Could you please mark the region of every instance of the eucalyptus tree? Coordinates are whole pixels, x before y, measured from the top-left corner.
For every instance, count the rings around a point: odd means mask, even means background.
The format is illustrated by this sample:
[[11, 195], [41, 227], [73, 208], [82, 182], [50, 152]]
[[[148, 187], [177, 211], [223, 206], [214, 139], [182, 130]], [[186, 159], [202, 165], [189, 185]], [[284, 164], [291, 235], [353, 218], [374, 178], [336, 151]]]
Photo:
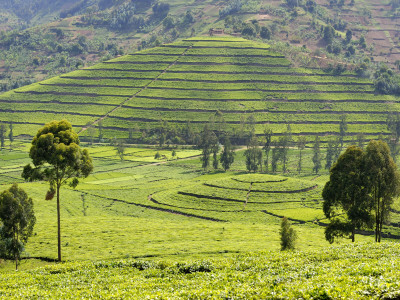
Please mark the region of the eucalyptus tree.
[[29, 181], [42, 180], [48, 181], [50, 186], [46, 196], [46, 200], [51, 200], [56, 193], [57, 205], [58, 252], [58, 260], [62, 261], [61, 250], [61, 233], [60, 198], [60, 189], [63, 185], [68, 184], [72, 187], [76, 187], [79, 183], [79, 178], [86, 177], [92, 172], [93, 168], [92, 160], [89, 155], [88, 151], [79, 147], [80, 142], [77, 134], [72, 128], [71, 123], [66, 120], [60, 121], [53, 121], [47, 124], [37, 132], [33, 139], [29, 155], [32, 160], [33, 166], [29, 164], [24, 167], [22, 175], [24, 179]]

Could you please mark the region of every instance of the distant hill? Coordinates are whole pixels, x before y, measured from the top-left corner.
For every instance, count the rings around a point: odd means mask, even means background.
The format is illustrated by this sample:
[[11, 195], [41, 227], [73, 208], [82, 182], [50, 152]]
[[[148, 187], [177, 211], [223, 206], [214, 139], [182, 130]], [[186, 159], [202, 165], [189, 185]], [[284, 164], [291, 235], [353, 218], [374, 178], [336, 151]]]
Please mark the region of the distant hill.
[[214, 27], [227, 34], [232, 34], [269, 42], [274, 50], [283, 53], [294, 65], [326, 68], [339, 62], [346, 64], [349, 69], [354, 69], [361, 65], [367, 68], [366, 76], [372, 76], [377, 63], [384, 63], [397, 70], [400, 65], [400, 54], [398, 29], [400, 13], [396, 0], [377, 2], [372, 0], [359, 1], [325, 0], [296, 1], [286, 0], [269, 1], [265, 0], [220, 0], [188, 1], [120, 0], [116, 1], [94, 0], [89, 1], [77, 0], [61, 1], [33, 0], [27, 1], [2, 1], [0, 12], [0, 91], [8, 90], [99, 62], [138, 49], [148, 48], [193, 36], [207, 35]]
[[197, 37], [126, 55], [93, 66], [8, 92], [0, 96], [0, 121], [14, 123], [14, 134], [33, 136], [41, 125], [54, 119], [69, 119], [78, 131], [83, 130], [81, 136], [129, 138], [148, 143], [157, 143], [162, 132], [168, 143], [183, 143], [190, 132], [199, 132], [206, 122], [218, 132], [227, 132], [239, 139], [254, 129], [256, 134], [261, 135], [267, 126], [277, 134], [284, 132], [289, 124], [293, 135], [308, 135], [310, 140], [315, 135], [333, 135], [338, 134], [341, 115], [347, 114], [349, 137], [362, 133], [369, 137], [388, 134], [386, 122], [389, 112], [395, 113], [400, 111], [398, 97], [385, 95], [375, 95], [372, 82], [368, 79], [360, 78], [348, 71], [335, 75], [316, 69], [294, 67], [283, 55], [271, 51], [268, 45], [239, 38], [223, 37]]

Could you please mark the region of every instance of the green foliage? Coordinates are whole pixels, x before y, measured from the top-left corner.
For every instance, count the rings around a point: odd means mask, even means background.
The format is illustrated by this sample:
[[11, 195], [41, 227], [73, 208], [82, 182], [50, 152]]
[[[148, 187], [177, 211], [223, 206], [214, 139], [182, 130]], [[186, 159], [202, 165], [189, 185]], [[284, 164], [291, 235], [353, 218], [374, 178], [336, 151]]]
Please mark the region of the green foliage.
[[[330, 75], [321, 70], [290, 67], [291, 62], [282, 55], [269, 50], [267, 45], [239, 38], [227, 37], [200, 38], [196, 37], [120, 57], [94, 66], [1, 95], [0, 100], [10, 104], [11, 112], [0, 112], [0, 118], [7, 123], [17, 120], [33, 120], [38, 124], [45, 123], [64, 115], [73, 123], [77, 132], [89, 122], [96, 127], [96, 120], [103, 119], [103, 126], [98, 125], [100, 142], [110, 138], [126, 139], [130, 137], [129, 128], [138, 127], [138, 131], [132, 134], [130, 142], [146, 144], [158, 144], [161, 138], [171, 144], [198, 144], [198, 135], [213, 114], [215, 122], [210, 129], [216, 131], [218, 138], [229, 131], [233, 144], [247, 145], [250, 130], [260, 138], [266, 124], [278, 136], [285, 132], [286, 122], [292, 126], [293, 135], [333, 134], [332, 129], [340, 123], [340, 115], [347, 113], [353, 121], [348, 125], [348, 131], [353, 136], [362, 131], [370, 138], [389, 133], [383, 122], [386, 118], [384, 112], [397, 111], [398, 101], [397, 97], [385, 95], [375, 95], [373, 83], [369, 79], [355, 77], [353, 73], [337, 64], [331, 67]], [[26, 134], [26, 126], [37, 130], [39, 125], [15, 123], [15, 135]], [[167, 121], [168, 125], [162, 136], [159, 130], [159, 119]], [[90, 140], [93, 132], [83, 130], [81, 134]], [[220, 122], [214, 114], [219, 111], [222, 117]], [[84, 39], [77, 39], [78, 45], [85, 44]], [[191, 119], [189, 132], [184, 126]]]
[[0, 123], [0, 139], [1, 151], [4, 147], [5, 145], [5, 140], [7, 132], [7, 129], [5, 124], [4, 123]]
[[295, 246], [295, 242], [297, 237], [297, 235], [293, 228], [291, 226], [287, 218], [283, 217], [281, 223], [280, 235], [281, 241], [281, 251], [288, 250], [294, 250]]
[[373, 202], [373, 207], [375, 215], [375, 240], [380, 243], [382, 233], [383, 225], [387, 220], [394, 198], [400, 194], [400, 176], [396, 166], [390, 154], [389, 146], [383, 141], [379, 140], [380, 141], [371, 141], [366, 148], [365, 162], [366, 166], [366, 174], [368, 178], [368, 183], [371, 190], [371, 195]]
[[375, 74], [375, 82], [374, 80], [375, 91], [378, 93], [388, 95], [392, 94], [393, 95], [400, 95], [400, 77], [397, 75], [390, 69], [385, 66], [382, 66]]
[[76, 187], [79, 182], [78, 177], [86, 177], [92, 172], [93, 168], [92, 160], [89, 155], [86, 149], [82, 150], [79, 146], [80, 142], [78, 136], [72, 129], [72, 124], [65, 120], [50, 122], [40, 129], [32, 141], [32, 145], [30, 149], [30, 154], [34, 167], [29, 164], [25, 166], [22, 175], [25, 180], [33, 181], [38, 180], [45, 180], [49, 182], [50, 188], [45, 198], [52, 199], [55, 193], [57, 193], [57, 208], [58, 230], [58, 260], [61, 261], [61, 244], [60, 221], [60, 201], [59, 194], [61, 186], [67, 183], [72, 187]]
[[116, 148], [117, 153], [121, 160], [124, 160], [125, 151], [126, 147], [125, 141], [123, 139], [119, 139], [116, 144], [115, 146]]
[[[355, 146], [351, 146], [341, 155], [330, 171], [330, 179], [325, 186], [322, 195], [324, 199], [324, 203], [323, 208], [325, 216], [330, 219], [330, 223], [324, 232], [327, 240], [332, 243], [336, 237], [343, 236], [351, 237], [354, 243], [355, 237], [355, 231], [358, 229], [370, 228], [372, 223], [371, 211], [372, 207], [371, 197], [369, 195], [369, 183], [366, 174], [365, 155], [361, 149]], [[346, 217], [341, 216], [342, 212], [346, 213]]]
[[330, 169], [332, 165], [334, 153], [334, 140], [330, 139], [328, 141], [326, 155], [326, 160], [325, 169]]
[[223, 8], [219, 10], [219, 16], [221, 19], [229, 15], [239, 12], [243, 5], [243, 4], [242, 0], [229, 0], [228, 3], [228, 5]]
[[9, 135], [8, 135], [10, 143], [10, 149], [11, 149], [13, 141], [14, 141], [13, 127], [13, 123], [11, 122], [10, 121], [9, 128]]
[[161, 2], [157, 2], [152, 8], [154, 17], [158, 18], [159, 19], [164, 19], [168, 14], [170, 9], [170, 5], [167, 3]]
[[259, 147], [258, 142], [258, 140], [256, 136], [252, 136], [246, 150], [244, 154], [246, 158], [246, 167], [249, 172], [255, 172], [260, 168], [262, 168], [262, 151]]
[[339, 132], [340, 140], [340, 147], [343, 148], [343, 144], [344, 138], [348, 129], [347, 120], [347, 116], [348, 115], [344, 114], [340, 116]]
[[[346, 31], [346, 41], [347, 43], [351, 42], [353, 34], [351, 30], [350, 29]], [[352, 54], [354, 54], [353, 52]]]
[[[400, 285], [398, 281], [399, 273], [398, 257], [400, 252], [397, 243], [386, 243], [379, 245], [362, 243], [353, 245], [345, 245], [326, 247], [320, 250], [285, 252], [270, 251], [206, 259], [167, 259], [152, 261], [133, 259], [106, 260], [94, 262], [72, 262], [51, 266], [44, 266], [35, 270], [18, 272], [18, 276], [8, 273], [0, 274], [2, 284], [1, 291], [6, 298], [22, 297], [27, 298], [38, 296], [45, 298], [74, 298], [78, 289], [81, 297], [88, 298], [95, 294], [105, 298], [131, 298], [156, 297], [179, 299], [224, 297], [244, 299], [258, 298], [313, 299], [372, 299], [378, 297], [388, 299], [398, 297]], [[93, 274], [97, 275], [93, 282]]]
[[313, 167], [313, 171], [317, 174], [321, 168], [321, 163], [320, 144], [320, 140], [319, 136], [316, 136], [315, 139], [313, 149], [313, 156], [312, 160], [314, 165]]
[[226, 171], [231, 168], [230, 167], [234, 161], [235, 153], [233, 148], [232, 147], [229, 136], [226, 136], [224, 142], [224, 149], [220, 157], [220, 161], [225, 171]]
[[3, 257], [10, 257], [15, 259], [16, 269], [18, 269], [18, 261], [26, 243], [33, 232], [33, 228], [35, 224], [36, 220], [33, 207], [33, 202], [22, 188], [19, 188], [17, 184], [13, 184], [8, 190], [3, 191], [0, 195], [0, 219], [2, 223], [2, 227], [0, 227], [0, 243], [5, 246], [0, 248], [4, 248], [5, 253], [0, 253]]
[[267, 40], [271, 39], [271, 32], [269, 28], [265, 26], [262, 26], [261, 29], [260, 33], [260, 37], [264, 39], [269, 39]]
[[327, 44], [331, 44], [335, 36], [335, 29], [330, 25], [328, 25], [324, 27], [323, 36], [323, 38]]
[[297, 147], [299, 151], [299, 158], [297, 168], [297, 172], [298, 170], [299, 174], [301, 173], [303, 164], [302, 163], [302, 152], [305, 148], [306, 142], [306, 138], [303, 136], [299, 136], [297, 142]]
[[265, 153], [265, 158], [264, 162], [265, 168], [265, 172], [268, 172], [269, 166], [269, 155], [272, 145], [272, 137], [273, 133], [271, 129], [267, 128], [264, 130], [265, 143], [263, 149]]

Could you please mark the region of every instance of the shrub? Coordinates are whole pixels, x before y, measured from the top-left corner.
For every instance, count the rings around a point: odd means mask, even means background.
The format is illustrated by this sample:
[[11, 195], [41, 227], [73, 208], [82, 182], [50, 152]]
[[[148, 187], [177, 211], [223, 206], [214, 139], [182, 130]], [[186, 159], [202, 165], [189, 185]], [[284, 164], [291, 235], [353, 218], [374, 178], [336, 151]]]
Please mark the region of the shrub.
[[297, 236], [296, 232], [294, 230], [291, 226], [287, 218], [285, 217], [282, 219], [280, 232], [281, 240], [281, 249], [282, 251], [287, 250], [293, 250], [295, 247], [295, 243]]

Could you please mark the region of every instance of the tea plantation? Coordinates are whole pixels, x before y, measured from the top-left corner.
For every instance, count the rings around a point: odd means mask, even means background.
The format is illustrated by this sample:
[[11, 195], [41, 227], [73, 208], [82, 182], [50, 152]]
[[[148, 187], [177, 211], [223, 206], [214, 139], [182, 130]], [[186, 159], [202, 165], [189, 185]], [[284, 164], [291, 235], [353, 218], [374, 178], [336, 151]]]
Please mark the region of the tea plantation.
[[123, 56], [80, 70], [6, 93], [0, 96], [0, 121], [15, 124], [15, 135], [31, 135], [44, 123], [54, 119], [67, 118], [79, 130], [88, 126], [97, 127], [101, 119], [105, 137], [128, 137], [128, 131], [133, 128], [146, 129], [158, 128], [161, 119], [179, 127], [190, 121], [197, 131], [218, 111], [223, 115], [224, 121], [230, 130], [239, 130], [242, 119], [253, 114], [256, 134], [261, 134], [267, 124], [277, 134], [285, 131], [287, 123], [291, 125], [293, 134], [312, 135], [338, 134], [341, 114], [348, 114], [348, 136], [362, 132], [369, 137], [376, 137], [382, 134], [389, 134], [386, 124], [388, 112], [400, 112], [399, 97], [375, 94], [372, 80], [358, 77], [349, 70], [337, 75], [318, 69], [296, 68], [282, 55], [270, 51], [268, 45], [233, 37], [196, 37]]
[[[124, 155], [118, 155], [116, 144], [104, 143], [104, 139], [118, 143], [117, 138], [131, 138], [132, 130], [138, 135], [137, 127], [143, 134], [156, 130], [166, 121], [177, 129], [191, 123], [198, 132], [217, 115], [224, 117], [221, 123], [229, 133], [241, 130], [244, 120], [252, 116], [256, 135], [262, 135], [267, 125], [277, 136], [291, 128], [290, 134], [307, 136], [309, 141], [316, 135], [326, 136], [338, 134], [341, 117], [346, 113], [348, 126], [347, 139], [361, 132], [368, 139], [390, 134], [386, 122], [389, 112], [399, 113], [399, 97], [375, 95], [373, 83], [348, 71], [335, 75], [322, 70], [296, 68], [282, 55], [270, 51], [268, 45], [232, 37], [197, 37], [120, 57], [80, 70], [0, 95], [0, 121], [13, 124], [15, 140], [10, 148], [0, 151], [0, 186], [3, 191], [16, 181], [33, 198], [36, 220], [33, 236], [28, 241], [18, 273], [13, 270], [13, 262], [0, 260], [0, 298], [8, 299], [17, 298], [188, 299], [262, 299], [271, 298], [334, 299], [399, 298], [399, 276], [400, 202], [396, 200], [391, 211], [391, 220], [383, 229], [384, 243], [374, 244], [372, 231], [357, 232], [355, 244], [344, 238], [332, 247], [324, 238], [324, 229], [328, 222], [323, 213], [321, 192], [328, 178], [327, 169], [314, 175], [310, 143], [303, 151], [303, 170], [297, 171], [298, 151], [293, 147], [288, 148], [287, 170], [282, 174], [280, 165], [277, 174], [247, 173], [243, 149], [238, 149], [230, 171], [201, 169], [200, 150], [187, 146], [159, 147], [124, 144]], [[20, 176], [23, 168], [29, 161], [30, 139], [43, 124], [55, 119], [68, 119], [83, 138], [96, 137], [97, 144], [85, 144], [93, 160], [94, 171], [74, 189], [66, 186], [61, 189], [62, 248], [64, 263], [56, 264], [57, 230], [55, 201], [44, 200], [49, 187], [45, 182], [25, 183]], [[287, 217], [297, 233], [296, 251], [281, 252], [279, 230], [282, 217]], [[322, 149], [321, 159], [327, 151]]]

